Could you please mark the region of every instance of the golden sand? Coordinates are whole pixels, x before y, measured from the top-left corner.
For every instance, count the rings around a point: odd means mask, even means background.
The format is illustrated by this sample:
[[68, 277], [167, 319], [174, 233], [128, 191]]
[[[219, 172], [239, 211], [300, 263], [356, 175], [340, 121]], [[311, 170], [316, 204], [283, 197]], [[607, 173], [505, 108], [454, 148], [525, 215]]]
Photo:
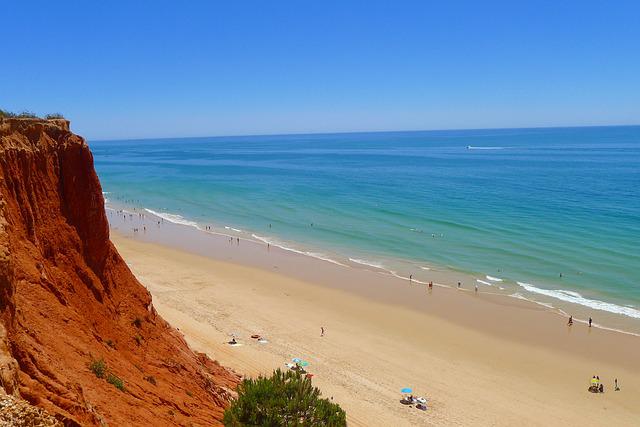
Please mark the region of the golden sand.
[[[258, 267], [237, 263], [238, 257], [206, 257], [112, 233], [112, 240], [137, 277], [152, 293], [155, 307], [162, 316], [181, 331], [191, 346], [245, 375], [267, 374], [296, 356], [309, 361], [315, 385], [347, 411], [349, 424], [367, 426], [438, 425], [638, 425], [640, 418], [640, 338], [576, 324], [567, 328], [565, 319], [542, 307], [525, 302], [437, 287], [431, 292], [373, 272], [328, 270], [322, 261], [297, 266], [295, 257], [266, 254], [273, 265], [269, 268], [263, 259]], [[399, 404], [401, 387], [411, 387], [416, 395], [429, 399], [427, 412]], [[604, 395], [586, 392], [591, 377], [597, 373], [605, 385]], [[236, 333], [242, 346], [232, 347], [225, 343]], [[263, 345], [249, 337], [256, 333], [269, 339]], [[622, 391], [613, 392], [613, 379], [618, 378]], [[317, 282], [300, 278], [322, 276]], [[326, 331], [324, 338], [320, 336], [321, 325]], [[295, 268], [296, 274], [281, 274]], [[240, 245], [235, 251], [249, 250]]]

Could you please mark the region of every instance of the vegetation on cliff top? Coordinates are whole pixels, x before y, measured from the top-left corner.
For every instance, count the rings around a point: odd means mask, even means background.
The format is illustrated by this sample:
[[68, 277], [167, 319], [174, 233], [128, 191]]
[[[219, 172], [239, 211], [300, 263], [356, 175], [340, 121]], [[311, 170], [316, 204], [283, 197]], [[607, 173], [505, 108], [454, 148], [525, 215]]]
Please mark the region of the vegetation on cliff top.
[[[25, 111], [18, 113], [13, 112], [1, 109], [0, 110], [0, 118], [41, 118], [34, 113], [29, 111]], [[48, 120], [51, 119], [64, 119], [63, 115], [59, 113], [52, 113], [44, 116], [43, 118]]]
[[238, 386], [238, 398], [232, 401], [230, 406], [224, 413], [223, 423], [227, 426], [293, 426], [346, 426], [346, 413], [336, 404], [327, 399], [323, 399], [318, 388], [312, 386], [311, 379], [297, 372], [291, 371], [282, 372], [279, 368], [269, 377], [259, 377], [255, 379], [246, 379]]

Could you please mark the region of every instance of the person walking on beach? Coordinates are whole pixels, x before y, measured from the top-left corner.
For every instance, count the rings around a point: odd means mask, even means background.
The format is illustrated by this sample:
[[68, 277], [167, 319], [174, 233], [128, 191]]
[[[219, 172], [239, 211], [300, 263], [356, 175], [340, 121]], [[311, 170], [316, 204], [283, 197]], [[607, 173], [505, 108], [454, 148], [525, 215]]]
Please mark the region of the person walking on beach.
[[477, 294], [478, 290], [478, 286], [476, 283], [475, 287], [475, 291]]
[[412, 282], [412, 274], [410, 274], [409, 279], [410, 282]]
[[321, 326], [321, 335], [319, 336], [323, 337], [324, 335], [324, 328], [325, 327]]
[[620, 391], [620, 389], [618, 385], [618, 381], [617, 378], [615, 378], [614, 383], [614, 391]]
[[573, 324], [573, 320], [572, 316], [570, 316], [568, 322], [568, 326], [571, 326]]
[[588, 322], [589, 323], [589, 327], [593, 326], [592, 325], [592, 319], [590, 316]]
[[461, 289], [461, 283], [459, 280], [457, 284], [459, 289], [460, 287]]
[[433, 282], [431, 280], [428, 285], [429, 290], [432, 290], [433, 286]]

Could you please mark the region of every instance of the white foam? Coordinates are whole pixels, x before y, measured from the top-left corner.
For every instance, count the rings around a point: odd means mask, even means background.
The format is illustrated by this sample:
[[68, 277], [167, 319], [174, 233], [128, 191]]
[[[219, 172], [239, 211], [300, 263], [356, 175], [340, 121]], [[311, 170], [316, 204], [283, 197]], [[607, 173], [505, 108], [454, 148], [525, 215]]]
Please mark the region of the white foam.
[[385, 268], [382, 264], [366, 260], [351, 258], [349, 258], [350, 261], [357, 264], [363, 265], [380, 269], [388, 271], [392, 273], [393, 273]]
[[547, 308], [552, 308], [553, 310], [554, 306], [551, 304], [537, 301], [527, 298], [521, 294], [517, 292], [508, 296], [510, 296], [510, 297], [534, 303], [543, 306]]
[[419, 267], [423, 270], [430, 271], [431, 269], [432, 268], [421, 266]]
[[493, 286], [493, 284], [479, 279], [476, 279], [476, 282], [489, 286]]
[[521, 294], [516, 292], [516, 293], [509, 295], [510, 297], [523, 300], [530, 301], [532, 301], [528, 299]]
[[156, 216], [166, 220], [173, 223], [192, 227], [199, 228], [197, 223], [186, 219], [180, 215], [176, 214], [164, 213], [157, 212], [147, 208], [145, 208], [145, 212], [146, 211]]
[[243, 233], [243, 230], [227, 226], [223, 227], [228, 230], [230, 230], [234, 231], [238, 233]]
[[500, 150], [505, 149], [505, 147], [487, 146], [469, 146], [471, 145], [467, 146], [467, 149], [472, 150]]
[[503, 280], [503, 279], [487, 275], [486, 274], [486, 279], [495, 282], [502, 282]]
[[627, 316], [640, 319], [640, 311], [634, 308], [622, 306], [615, 304], [597, 300], [586, 298], [574, 291], [560, 290], [551, 290], [539, 288], [529, 283], [517, 282], [518, 285], [529, 292], [547, 296], [553, 298], [587, 307], [594, 309]]
[[335, 260], [330, 258], [324, 254], [315, 252], [308, 251], [304, 251], [289, 247], [279, 242], [254, 234], [250, 235], [255, 239], [274, 246], [287, 251], [296, 253], [302, 255], [308, 256], [332, 263], [341, 266], [346, 267], [348, 266]]
[[385, 271], [389, 272], [391, 275], [397, 278], [404, 280], [410, 280], [414, 283], [422, 284], [426, 285], [428, 283], [426, 282], [415, 279], [409, 279], [409, 277], [399, 275], [397, 272], [390, 270], [385, 269]]

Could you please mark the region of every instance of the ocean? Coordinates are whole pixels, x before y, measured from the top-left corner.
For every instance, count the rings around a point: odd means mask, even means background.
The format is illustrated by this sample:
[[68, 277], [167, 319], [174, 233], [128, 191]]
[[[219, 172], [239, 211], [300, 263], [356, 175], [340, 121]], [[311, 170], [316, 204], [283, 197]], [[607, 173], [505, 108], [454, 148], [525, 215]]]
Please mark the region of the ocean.
[[428, 280], [431, 270], [448, 270], [472, 275], [478, 287], [570, 311], [573, 304], [587, 311], [640, 320], [640, 126], [600, 127], [359, 133], [101, 141], [89, 141], [108, 205], [136, 207], [174, 222], [204, 229], [208, 224], [221, 232], [262, 241], [334, 263], [376, 269], [401, 277], [412, 275], [415, 281]]

